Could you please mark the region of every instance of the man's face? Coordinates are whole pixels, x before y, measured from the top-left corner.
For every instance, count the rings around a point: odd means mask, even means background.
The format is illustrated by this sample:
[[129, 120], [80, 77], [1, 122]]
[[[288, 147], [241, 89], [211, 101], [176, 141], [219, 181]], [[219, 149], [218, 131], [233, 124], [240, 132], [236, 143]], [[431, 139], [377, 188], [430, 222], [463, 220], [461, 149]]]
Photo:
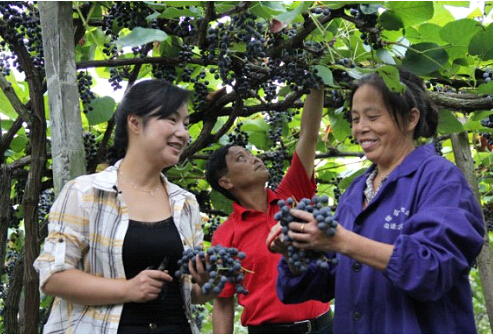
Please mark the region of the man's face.
[[263, 185], [269, 180], [270, 175], [268, 170], [265, 166], [261, 159], [255, 156], [248, 150], [239, 146], [230, 147], [226, 156], [226, 162], [228, 170], [227, 174], [220, 179], [227, 179], [227, 180], [233, 188], [243, 188], [247, 186], [259, 183]]

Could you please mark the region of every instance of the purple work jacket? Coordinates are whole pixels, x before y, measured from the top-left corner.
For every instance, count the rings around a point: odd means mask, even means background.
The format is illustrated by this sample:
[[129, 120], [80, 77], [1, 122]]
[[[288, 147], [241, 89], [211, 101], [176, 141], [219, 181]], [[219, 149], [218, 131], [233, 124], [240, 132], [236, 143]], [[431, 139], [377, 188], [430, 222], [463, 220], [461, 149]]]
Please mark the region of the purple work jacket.
[[365, 181], [375, 166], [371, 166], [365, 174], [356, 178], [342, 196], [335, 214], [335, 219], [348, 230], [377, 241], [395, 245], [389, 263], [383, 272], [337, 253], [338, 264], [326, 270], [317, 267], [312, 263], [308, 271], [300, 276], [292, 276], [283, 257], [279, 263], [277, 289], [280, 300], [288, 304], [312, 299], [328, 301], [334, 298], [334, 333], [475, 333], [476, 329], [468, 273], [483, 245], [484, 228], [481, 210], [461, 171], [452, 163], [435, 153], [433, 145], [425, 145], [415, 149], [390, 175], [369, 205], [362, 211]]

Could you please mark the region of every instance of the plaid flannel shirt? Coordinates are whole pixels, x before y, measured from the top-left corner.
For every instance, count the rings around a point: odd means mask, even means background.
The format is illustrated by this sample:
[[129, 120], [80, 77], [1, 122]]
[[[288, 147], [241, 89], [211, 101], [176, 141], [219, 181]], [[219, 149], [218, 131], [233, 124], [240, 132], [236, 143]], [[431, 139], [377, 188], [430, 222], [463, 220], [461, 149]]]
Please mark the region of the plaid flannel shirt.
[[[69, 269], [79, 269], [90, 274], [107, 278], [126, 279], [122, 257], [123, 242], [129, 223], [128, 209], [121, 195], [117, 191], [117, 169], [121, 161], [99, 173], [81, 176], [66, 183], [50, 210], [49, 219], [49, 233], [44, 243], [42, 252], [33, 265], [40, 272], [40, 289], [53, 273]], [[44, 333], [117, 333], [118, 327], [123, 305], [85, 306], [55, 297], [49, 318], [43, 330]], [[174, 220], [185, 249], [203, 244], [203, 235], [199, 207], [194, 195], [169, 181], [162, 175], [170, 200]], [[191, 295], [192, 285], [190, 276], [185, 276], [182, 283], [182, 293], [185, 304], [185, 312], [194, 333], [198, 333], [191, 309]]]

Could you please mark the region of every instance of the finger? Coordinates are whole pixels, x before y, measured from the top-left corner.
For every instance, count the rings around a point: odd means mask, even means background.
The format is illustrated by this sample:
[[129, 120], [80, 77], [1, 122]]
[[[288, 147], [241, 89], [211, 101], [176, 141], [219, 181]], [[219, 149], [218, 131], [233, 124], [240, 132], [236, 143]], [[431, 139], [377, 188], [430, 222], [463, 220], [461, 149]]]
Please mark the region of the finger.
[[200, 272], [204, 272], [205, 268], [204, 270], [204, 265], [199, 255], [196, 255], [196, 263], [195, 261], [197, 272], [202, 273]]
[[147, 274], [148, 277], [154, 280], [159, 281], [172, 281], [173, 279], [173, 278], [169, 273], [161, 271], [155, 270], [146, 270]]
[[295, 209], [291, 209], [290, 212], [293, 216], [300, 219], [305, 222], [314, 221], [314, 217], [313, 214], [303, 210]]
[[291, 238], [293, 246], [297, 247], [295, 244], [295, 242], [300, 243], [300, 242], [304, 242], [305, 243], [309, 241], [310, 237], [307, 233], [306, 235], [306, 226], [305, 228], [305, 232], [303, 233], [291, 230], [288, 232], [288, 236]]
[[282, 228], [280, 224], [274, 225], [271, 229], [266, 241], [266, 244], [269, 246], [275, 241], [280, 234], [282, 230]]
[[292, 244], [295, 247], [299, 249], [309, 249], [309, 244], [305, 241], [294, 240]]
[[308, 224], [307, 223], [299, 222], [291, 222], [290, 224], [289, 222], [289, 227], [290, 231], [292, 231], [297, 232], [301, 234], [306, 233], [308, 228]]

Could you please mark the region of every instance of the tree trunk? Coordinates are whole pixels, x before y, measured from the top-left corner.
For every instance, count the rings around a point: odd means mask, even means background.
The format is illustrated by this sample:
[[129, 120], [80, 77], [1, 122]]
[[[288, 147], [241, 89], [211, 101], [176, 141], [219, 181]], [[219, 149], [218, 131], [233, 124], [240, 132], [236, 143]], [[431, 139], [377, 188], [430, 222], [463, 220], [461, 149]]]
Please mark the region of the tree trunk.
[[[485, 300], [490, 327], [493, 331], [493, 270], [492, 263], [493, 255], [489, 243], [489, 238], [487, 226], [485, 225], [484, 245], [477, 258], [477, 262]], [[456, 163], [463, 173], [467, 180], [469, 185], [474, 193], [476, 200], [481, 204], [478, 182], [474, 173], [474, 162], [472, 158], [467, 132], [456, 134], [451, 134], [451, 139]]]
[[82, 133], [82, 124], [80, 112], [79, 97], [75, 59], [73, 18], [72, 1], [60, 2], [40, 1], [38, 5], [40, 15], [42, 30], [43, 47], [45, 56], [45, 65], [48, 88], [48, 94], [50, 118], [51, 123], [53, 172], [55, 195], [57, 195], [66, 182], [78, 176], [86, 173], [86, 166]]
[[[3, 164], [0, 167], [0, 261], [5, 259], [6, 248], [7, 242], [11, 208], [10, 203], [11, 181], [11, 176], [9, 167]], [[3, 274], [4, 262], [2, 261], [0, 264], [0, 279]]]
[[19, 320], [19, 313], [22, 289], [23, 285], [24, 267], [24, 253], [22, 250], [14, 266], [13, 272], [9, 282], [9, 290], [4, 305], [4, 316], [5, 334], [17, 334], [24, 333], [20, 331], [20, 323], [25, 327], [24, 320]]

